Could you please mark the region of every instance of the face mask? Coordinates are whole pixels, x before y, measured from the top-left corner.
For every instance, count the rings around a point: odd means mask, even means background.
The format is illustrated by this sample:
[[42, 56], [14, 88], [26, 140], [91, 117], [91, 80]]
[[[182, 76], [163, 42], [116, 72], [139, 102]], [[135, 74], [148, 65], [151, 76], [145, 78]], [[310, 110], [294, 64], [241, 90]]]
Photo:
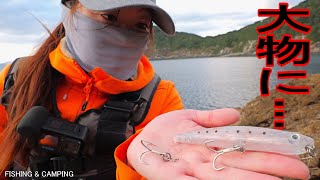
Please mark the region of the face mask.
[[73, 16], [69, 16], [70, 9], [62, 5], [63, 7], [62, 14], [64, 29], [65, 27], [67, 48], [81, 67], [86, 71], [89, 72], [98, 66], [110, 75], [118, 79], [127, 80], [136, 74], [139, 60], [147, 48], [148, 37], [148, 33], [143, 33], [137, 32], [124, 28], [112, 26], [108, 26], [105, 24], [94, 20], [80, 13], [76, 12]]

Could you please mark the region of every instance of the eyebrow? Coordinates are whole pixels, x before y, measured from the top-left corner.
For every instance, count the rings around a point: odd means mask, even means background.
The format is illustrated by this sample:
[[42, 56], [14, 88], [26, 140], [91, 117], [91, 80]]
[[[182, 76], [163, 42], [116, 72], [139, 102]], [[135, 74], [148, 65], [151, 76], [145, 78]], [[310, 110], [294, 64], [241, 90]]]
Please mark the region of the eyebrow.
[[114, 9], [114, 10], [100, 11], [95, 11], [101, 14], [112, 13], [118, 13], [119, 11], [119, 9]]
[[142, 17], [141, 15], [140, 18], [150, 18], [151, 22], [152, 23], [154, 16], [153, 10], [149, 8], [142, 8], [138, 10], [138, 12], [142, 12], [143, 11]]
[[150, 13], [150, 14], [152, 17], [154, 13], [152, 12], [154, 12], [153, 9], [147, 8], [142, 8], [138, 10], [139, 12], [146, 11], [149, 13]]

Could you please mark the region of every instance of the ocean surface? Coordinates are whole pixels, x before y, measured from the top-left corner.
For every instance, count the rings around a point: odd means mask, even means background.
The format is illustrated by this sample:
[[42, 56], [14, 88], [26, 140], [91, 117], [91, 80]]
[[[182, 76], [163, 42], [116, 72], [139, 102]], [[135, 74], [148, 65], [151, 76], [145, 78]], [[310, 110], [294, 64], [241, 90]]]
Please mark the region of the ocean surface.
[[[260, 75], [265, 64], [265, 59], [260, 60], [255, 57], [216, 57], [212, 58], [202, 58], [171, 60], [167, 60], [151, 61], [158, 74], [164, 79], [172, 80], [180, 93], [186, 108], [199, 109], [213, 109], [227, 107], [240, 107], [244, 105], [252, 99], [260, 95]], [[308, 74], [313, 74], [320, 73], [320, 56], [316, 55], [313, 55], [308, 66], [300, 67], [299, 68], [295, 67], [290, 64], [281, 68], [275, 64], [270, 80], [270, 88], [274, 88], [277, 84], [286, 82], [282, 80], [280, 81], [276, 78], [277, 71], [290, 70], [307, 70]]]
[[[152, 61], [153, 66], [162, 79], [168, 79], [174, 82], [182, 98], [186, 108], [199, 109], [213, 109], [227, 107], [240, 107], [244, 105], [252, 99], [259, 95], [260, 91], [260, 74], [265, 64], [265, 59], [260, 60], [255, 57], [214, 57], [212, 58], [200, 58], [184, 59], [162, 60]], [[270, 88], [274, 88], [279, 83], [283, 83], [286, 81], [280, 81], [275, 77], [278, 70], [307, 70], [308, 74], [313, 74], [320, 73], [320, 55], [313, 55], [308, 66], [300, 67], [295, 67], [291, 65], [280, 67], [275, 64], [270, 80]], [[3, 69], [3, 64], [0, 64], [0, 69]]]

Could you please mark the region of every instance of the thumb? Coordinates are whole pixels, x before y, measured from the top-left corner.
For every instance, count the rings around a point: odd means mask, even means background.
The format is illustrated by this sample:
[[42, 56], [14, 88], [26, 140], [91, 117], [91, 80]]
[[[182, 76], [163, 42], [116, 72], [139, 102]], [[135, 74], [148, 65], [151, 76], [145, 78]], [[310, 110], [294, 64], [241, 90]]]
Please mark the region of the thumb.
[[240, 118], [240, 114], [237, 110], [230, 108], [222, 108], [224, 109], [219, 109], [207, 111], [191, 110], [189, 111], [193, 121], [200, 125], [204, 127], [214, 127], [228, 125], [237, 122]]

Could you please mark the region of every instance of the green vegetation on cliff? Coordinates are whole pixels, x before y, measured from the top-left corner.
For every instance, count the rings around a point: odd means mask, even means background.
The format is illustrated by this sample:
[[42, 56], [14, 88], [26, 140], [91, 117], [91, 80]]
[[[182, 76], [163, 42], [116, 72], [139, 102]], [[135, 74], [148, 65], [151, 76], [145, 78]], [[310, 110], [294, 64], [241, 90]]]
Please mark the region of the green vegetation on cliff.
[[[202, 57], [211, 56], [234, 55], [255, 55], [255, 48], [258, 37], [256, 30], [257, 27], [267, 24], [274, 20], [274, 18], [268, 18], [260, 21], [236, 31], [231, 32], [213, 37], [203, 37], [192, 34], [181, 32], [177, 32], [175, 36], [171, 37], [167, 36], [157, 28], [155, 28], [155, 40], [153, 58], [165, 58], [188, 57]], [[295, 18], [299, 22], [312, 26], [312, 32], [305, 37], [310, 39], [313, 45], [311, 48], [312, 52], [319, 52], [320, 48], [320, 17], [318, 13], [320, 12], [320, 0], [306, 0], [293, 8], [306, 8], [310, 9], [310, 18]], [[301, 39], [304, 34], [294, 31], [286, 25], [284, 25], [274, 33], [278, 39], [280, 37], [284, 34], [292, 34], [292, 36]]]

